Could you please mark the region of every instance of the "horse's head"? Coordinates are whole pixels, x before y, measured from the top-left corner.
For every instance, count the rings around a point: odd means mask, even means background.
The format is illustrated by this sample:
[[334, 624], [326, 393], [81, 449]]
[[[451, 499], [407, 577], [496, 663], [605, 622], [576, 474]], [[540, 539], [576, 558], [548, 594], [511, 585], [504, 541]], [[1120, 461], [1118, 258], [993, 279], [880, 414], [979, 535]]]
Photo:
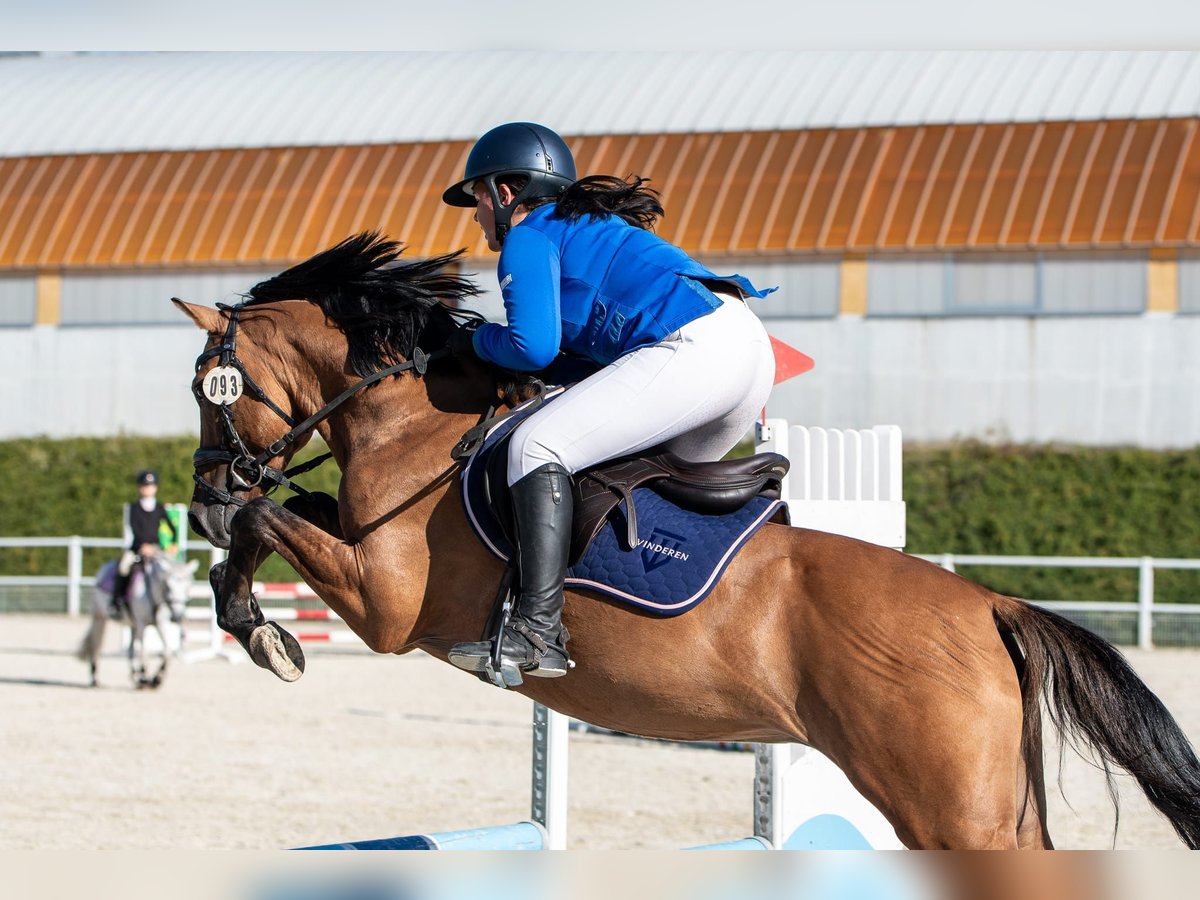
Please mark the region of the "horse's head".
[[461, 253], [399, 264], [400, 245], [370, 233], [355, 236], [254, 287], [241, 305], [215, 309], [174, 300], [177, 307], [209, 335], [207, 344], [197, 360], [193, 388], [201, 413], [201, 444], [194, 456], [196, 486], [189, 514], [192, 529], [218, 547], [229, 547], [232, 519], [240, 507], [280, 485], [291, 485], [283, 468], [331, 411], [362, 389], [401, 372], [423, 376], [430, 362], [449, 355], [447, 340], [461, 319], [472, 317], [443, 304], [477, 293], [465, 277], [445, 270]]
[[198, 560], [185, 562], [172, 559], [163, 554], [157, 554], [147, 561], [147, 574], [153, 584], [157, 585], [155, 601], [166, 603], [170, 611], [171, 620], [176, 623], [183, 621], [198, 565]]
[[228, 547], [231, 518], [241, 506], [277, 486], [270, 474], [290, 459], [307, 438], [292, 442], [272, 453], [272, 445], [294, 425], [294, 400], [284, 383], [280, 363], [283, 350], [278, 327], [250, 327], [252, 319], [266, 317], [245, 315], [240, 307], [216, 309], [174, 300], [175, 305], [209, 336], [203, 352], [198, 356], [192, 390], [200, 409], [200, 445], [193, 457], [196, 484], [189, 512], [191, 530], [220, 547]]

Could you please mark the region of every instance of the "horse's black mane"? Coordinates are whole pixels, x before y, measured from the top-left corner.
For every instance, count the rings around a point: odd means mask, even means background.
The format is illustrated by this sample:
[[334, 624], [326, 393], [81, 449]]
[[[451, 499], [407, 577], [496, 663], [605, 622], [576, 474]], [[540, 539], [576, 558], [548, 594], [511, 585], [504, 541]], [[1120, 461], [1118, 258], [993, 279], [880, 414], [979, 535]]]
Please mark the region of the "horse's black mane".
[[244, 306], [283, 300], [305, 299], [317, 305], [348, 339], [348, 366], [362, 377], [410, 357], [421, 340], [427, 353], [440, 348], [455, 326], [455, 312], [443, 301], [457, 301], [480, 293], [465, 275], [442, 271], [461, 256], [464, 250], [412, 262], [398, 263], [403, 246], [373, 231], [358, 234], [249, 289]]

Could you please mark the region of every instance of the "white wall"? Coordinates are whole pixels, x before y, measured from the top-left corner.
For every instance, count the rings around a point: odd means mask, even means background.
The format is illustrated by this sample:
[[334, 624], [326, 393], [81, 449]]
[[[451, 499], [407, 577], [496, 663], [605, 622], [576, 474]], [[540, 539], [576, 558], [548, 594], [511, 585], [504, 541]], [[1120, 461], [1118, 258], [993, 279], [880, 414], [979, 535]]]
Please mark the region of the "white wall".
[[1184, 447], [1200, 444], [1200, 316], [1087, 317], [924, 319], [843, 319], [767, 323], [772, 334], [816, 358], [815, 370], [777, 387], [768, 408], [772, 416], [833, 427], [858, 427], [872, 423], [900, 424], [906, 442], [928, 442], [967, 438], [1000, 441]]
[[0, 329], [0, 397], [4, 397], [5, 415], [0, 418], [0, 438], [35, 436], [110, 435], [120, 433], [155, 435], [198, 434], [198, 413], [190, 391], [194, 359], [204, 347], [205, 334], [180, 316], [183, 325], [123, 327], [45, 327]]
[[[799, 423], [851, 428], [883, 422], [902, 426], [906, 442], [928, 442], [970, 437], [993, 441], [1129, 444], [1158, 448], [1200, 445], [1200, 316], [1128, 316], [767, 320], [769, 331], [816, 359], [814, 371], [777, 387], [767, 411]], [[178, 326], [0, 328], [0, 394], [5, 400], [5, 415], [0, 418], [0, 438], [37, 435], [195, 434], [198, 416], [189, 390], [193, 360], [203, 345], [203, 335], [188, 322]]]

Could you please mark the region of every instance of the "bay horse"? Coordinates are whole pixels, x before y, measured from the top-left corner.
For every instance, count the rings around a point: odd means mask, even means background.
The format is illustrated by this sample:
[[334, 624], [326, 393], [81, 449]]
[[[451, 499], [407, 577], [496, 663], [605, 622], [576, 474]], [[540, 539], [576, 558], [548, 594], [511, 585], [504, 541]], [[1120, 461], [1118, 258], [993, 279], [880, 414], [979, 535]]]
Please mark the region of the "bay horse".
[[[1058, 730], [1097, 755], [1111, 781], [1110, 765], [1128, 770], [1190, 848], [1200, 845], [1200, 765], [1182, 729], [1112, 646], [1062, 617], [994, 592], [930, 563], [879, 546], [805, 529], [767, 524], [744, 546], [708, 599], [686, 615], [660, 619], [583, 591], [570, 591], [564, 615], [578, 666], [564, 679], [527, 679], [518, 691], [562, 713], [621, 732], [668, 739], [806, 743], [828, 755], [888, 820], [906, 846], [917, 848], [1049, 848], [1042, 755], [1041, 702]], [[376, 653], [426, 652], [444, 661], [452, 644], [482, 637], [503, 567], [474, 536], [465, 518], [451, 448], [492, 409], [519, 399], [503, 374], [475, 359], [452, 357], [445, 348], [463, 315], [451, 307], [477, 291], [451, 268], [461, 253], [401, 263], [399, 245], [368, 233], [348, 239], [250, 290], [239, 306], [215, 308], [173, 301], [208, 336], [193, 386], [200, 408], [201, 439], [190, 518], [194, 530], [230, 553], [211, 573], [220, 623], [258, 663], [287, 682], [301, 677], [305, 659], [295, 638], [265, 618], [250, 590], [255, 570], [272, 551], [282, 557]], [[315, 431], [322, 436], [342, 474], [337, 498], [305, 492], [280, 505], [265, 496], [277, 484], [291, 484], [287, 462]]]

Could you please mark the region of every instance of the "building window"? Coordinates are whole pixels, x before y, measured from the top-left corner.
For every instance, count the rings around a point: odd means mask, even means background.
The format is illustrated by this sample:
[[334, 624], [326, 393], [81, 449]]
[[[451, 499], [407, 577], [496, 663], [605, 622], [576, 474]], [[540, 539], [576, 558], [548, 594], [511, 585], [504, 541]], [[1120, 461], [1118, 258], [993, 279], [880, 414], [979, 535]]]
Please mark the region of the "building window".
[[[793, 262], [731, 261], [727, 259], [705, 260], [704, 265], [718, 274], [741, 274], [760, 289], [779, 288], [762, 300], [750, 298], [750, 306], [761, 319], [836, 317], [839, 311], [840, 261], [826, 260], [810, 262]], [[465, 302], [466, 307], [480, 312], [492, 322], [506, 322], [502, 296], [492, 280], [477, 278], [481, 293]]]
[[1179, 311], [1185, 313], [1200, 313], [1200, 257], [1192, 258], [1181, 257], [1178, 261], [1178, 297]]
[[947, 307], [946, 261], [942, 259], [916, 258], [872, 259], [868, 261], [867, 276], [867, 308], [870, 315], [945, 315]]
[[30, 326], [34, 324], [36, 315], [36, 280], [30, 277], [0, 277], [0, 326]]
[[947, 263], [951, 271], [950, 287], [947, 306], [947, 313], [1006, 314], [1031, 314], [1036, 310], [1038, 299], [1038, 283], [1037, 262], [1034, 258], [1001, 260], [989, 259], [951, 258]]
[[1044, 313], [1140, 313], [1146, 309], [1147, 279], [1147, 261], [1145, 257], [1133, 258], [1064, 258], [1045, 257], [1041, 262], [1041, 296], [1040, 311]]
[[751, 306], [760, 318], [803, 318], [836, 317], [839, 311], [840, 263], [837, 259], [795, 262], [773, 262], [751, 261], [738, 263], [726, 261], [706, 263], [715, 273], [726, 274], [735, 272], [747, 277], [758, 289], [779, 288], [762, 300], [750, 299]]
[[1146, 309], [1147, 265], [1146, 257], [988, 256], [963, 254], [938, 258], [876, 258], [868, 261], [868, 314], [887, 316], [1114, 314], [1140, 313]]

